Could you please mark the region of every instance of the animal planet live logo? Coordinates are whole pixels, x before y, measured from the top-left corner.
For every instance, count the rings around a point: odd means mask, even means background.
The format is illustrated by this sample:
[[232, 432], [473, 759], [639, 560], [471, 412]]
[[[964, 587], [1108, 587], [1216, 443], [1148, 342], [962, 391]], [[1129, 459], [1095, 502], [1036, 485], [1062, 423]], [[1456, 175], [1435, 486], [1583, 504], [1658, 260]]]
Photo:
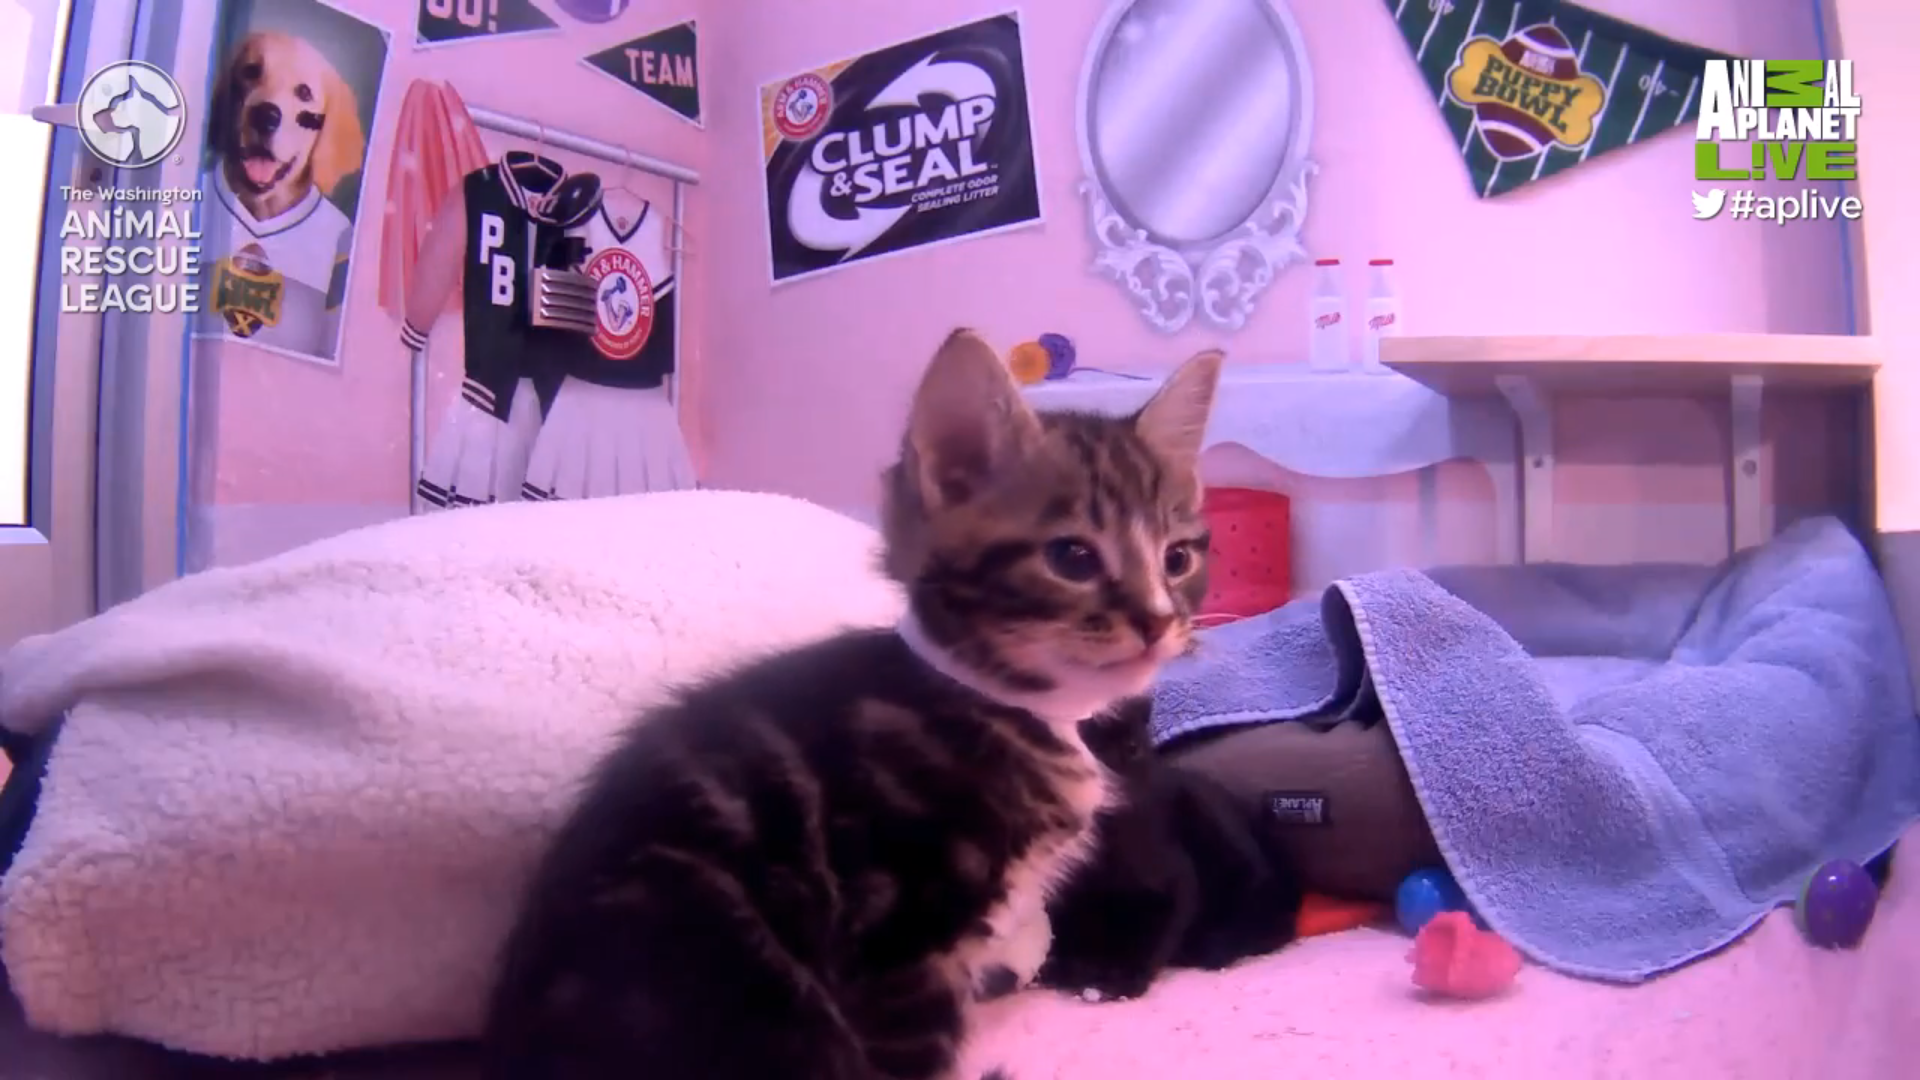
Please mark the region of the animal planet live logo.
[[[1702, 181], [1801, 180], [1857, 180], [1857, 127], [1862, 103], [1853, 88], [1853, 61], [1709, 60], [1703, 70], [1695, 152], [1695, 178]], [[1750, 165], [1728, 164], [1722, 143], [1750, 141]], [[1857, 216], [1858, 198], [1846, 199], [1856, 208], [1850, 216]]]

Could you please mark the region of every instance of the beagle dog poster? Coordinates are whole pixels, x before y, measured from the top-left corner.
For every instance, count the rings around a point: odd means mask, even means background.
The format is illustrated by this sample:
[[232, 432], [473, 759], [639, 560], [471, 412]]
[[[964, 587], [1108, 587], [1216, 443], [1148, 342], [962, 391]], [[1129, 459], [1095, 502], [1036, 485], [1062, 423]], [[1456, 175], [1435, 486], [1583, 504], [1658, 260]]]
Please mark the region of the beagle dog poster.
[[218, 24], [216, 66], [211, 77], [201, 187], [203, 194], [203, 305], [194, 327], [195, 336], [233, 340], [316, 363], [338, 365], [344, 309], [370, 129], [389, 51], [387, 32], [318, 0], [223, 0]]

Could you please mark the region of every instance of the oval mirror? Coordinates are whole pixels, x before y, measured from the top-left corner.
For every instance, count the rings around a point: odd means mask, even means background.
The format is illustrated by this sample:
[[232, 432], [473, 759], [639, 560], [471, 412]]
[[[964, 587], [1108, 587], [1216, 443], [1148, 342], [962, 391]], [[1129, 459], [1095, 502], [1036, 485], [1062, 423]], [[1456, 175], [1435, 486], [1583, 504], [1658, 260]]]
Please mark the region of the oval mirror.
[[1297, 238], [1305, 206], [1305, 178], [1313, 169], [1305, 157], [1312, 121], [1310, 71], [1297, 27], [1279, 0], [1119, 0], [1095, 29], [1083, 71], [1078, 116], [1086, 196], [1097, 246], [1095, 267], [1128, 287], [1148, 321], [1166, 331], [1178, 330], [1198, 314], [1225, 330], [1243, 326], [1257, 297], [1282, 267], [1305, 256]]

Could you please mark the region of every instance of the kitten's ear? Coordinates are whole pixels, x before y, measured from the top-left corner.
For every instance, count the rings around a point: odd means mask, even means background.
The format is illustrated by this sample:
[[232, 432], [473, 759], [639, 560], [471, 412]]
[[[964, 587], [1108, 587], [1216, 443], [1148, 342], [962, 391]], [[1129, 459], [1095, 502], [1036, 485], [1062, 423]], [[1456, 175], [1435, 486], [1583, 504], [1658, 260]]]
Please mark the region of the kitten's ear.
[[924, 501], [935, 509], [970, 501], [991, 484], [1008, 474], [1038, 437], [1040, 426], [1001, 357], [971, 330], [956, 329], [938, 349], [915, 394], [906, 436]]
[[1208, 350], [1192, 357], [1173, 373], [1135, 416], [1134, 426], [1141, 438], [1170, 461], [1184, 467], [1196, 467], [1203, 441], [1224, 357], [1220, 350]]

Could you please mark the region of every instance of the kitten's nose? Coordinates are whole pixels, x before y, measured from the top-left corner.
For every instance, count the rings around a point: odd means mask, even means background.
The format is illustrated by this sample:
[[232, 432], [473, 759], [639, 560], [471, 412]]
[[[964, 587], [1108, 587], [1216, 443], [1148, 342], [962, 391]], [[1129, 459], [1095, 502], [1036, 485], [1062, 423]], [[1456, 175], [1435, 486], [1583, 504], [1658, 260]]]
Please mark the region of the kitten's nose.
[[1176, 620], [1173, 614], [1140, 613], [1131, 620], [1145, 645], [1150, 647], [1156, 644], [1166, 636]]

